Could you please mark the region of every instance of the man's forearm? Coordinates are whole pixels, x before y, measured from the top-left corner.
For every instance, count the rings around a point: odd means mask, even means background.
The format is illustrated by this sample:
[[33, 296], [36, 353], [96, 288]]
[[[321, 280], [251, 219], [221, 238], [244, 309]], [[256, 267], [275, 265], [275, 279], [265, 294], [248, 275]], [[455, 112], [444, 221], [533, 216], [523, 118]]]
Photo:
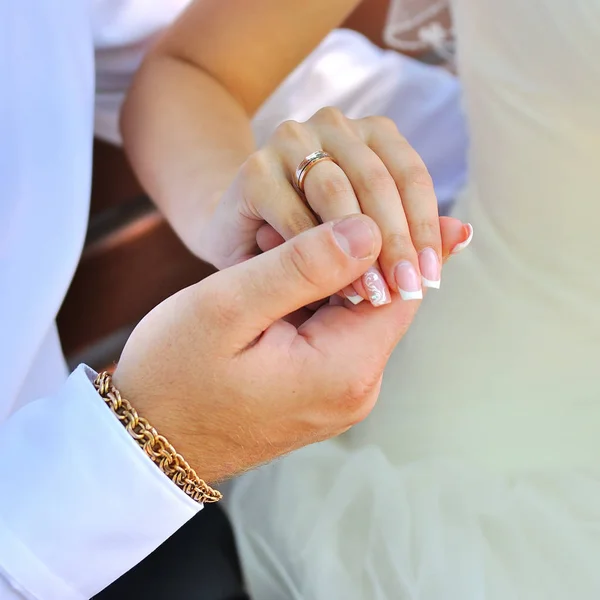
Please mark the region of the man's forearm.
[[122, 125], [125, 147], [142, 184], [166, 215], [180, 236], [195, 250], [194, 242], [237, 170], [254, 148], [250, 119], [257, 109], [286, 77], [318, 44], [329, 31], [339, 25], [359, 2], [355, 0], [308, 0], [303, 3], [278, 0], [256, 0], [251, 3], [244, 0], [204, 0], [193, 4], [164, 37], [141, 68], [123, 110]]

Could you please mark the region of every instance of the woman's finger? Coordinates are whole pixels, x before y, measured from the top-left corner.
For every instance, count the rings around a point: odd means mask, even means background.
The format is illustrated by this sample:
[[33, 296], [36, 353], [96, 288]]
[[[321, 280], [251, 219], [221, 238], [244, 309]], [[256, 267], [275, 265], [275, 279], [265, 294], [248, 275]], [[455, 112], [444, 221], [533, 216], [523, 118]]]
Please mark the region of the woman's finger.
[[452, 255], [457, 254], [466, 248], [472, 240], [473, 236], [473, 226], [469, 223], [463, 223], [457, 219], [450, 217], [440, 217], [440, 228], [442, 239], [442, 255], [444, 264]]
[[396, 183], [409, 227], [411, 239], [418, 256], [418, 262], [422, 283], [425, 287], [439, 288], [441, 280], [442, 248], [439, 220], [438, 205], [431, 176], [419, 155], [399, 133], [394, 123], [389, 119], [378, 117], [370, 117], [356, 122], [367, 145], [377, 154]]
[[[321, 160], [308, 166], [303, 180], [302, 191], [308, 205], [317, 216], [324, 222], [352, 214], [361, 213], [360, 206], [352, 185], [343, 169], [337, 165], [333, 155], [333, 160]], [[293, 121], [287, 121], [279, 126], [271, 141], [271, 146], [280, 158], [291, 182], [294, 178], [298, 167], [305, 159], [322, 148], [322, 141], [319, 130], [310, 126], [310, 121], [306, 123], [300, 123]]]
[[324, 222], [352, 214], [361, 213], [360, 205], [350, 181], [340, 166], [331, 161], [323, 161], [314, 166], [305, 178], [304, 189], [306, 200], [311, 208], [320, 218]]
[[[377, 262], [365, 272], [365, 273], [360, 279], [353, 282], [353, 287], [359, 296], [368, 300], [375, 307], [391, 303], [391, 296], [389, 288], [382, 273], [379, 263]], [[348, 298], [353, 304], [358, 303], [358, 299]]]
[[[440, 227], [442, 242], [442, 261], [445, 265], [448, 259], [464, 250], [471, 243], [473, 236], [473, 227], [468, 223], [463, 223], [458, 219], [450, 217], [440, 217]], [[338, 300], [333, 304], [339, 304]], [[353, 305], [359, 302], [352, 302]]]
[[[322, 160], [309, 166], [303, 179], [302, 192], [308, 206], [323, 222], [362, 212], [360, 204], [350, 180], [342, 167], [337, 164], [333, 155], [333, 160]], [[319, 129], [291, 121], [282, 125], [272, 140], [272, 147], [279, 157], [290, 178], [294, 178], [299, 165], [309, 156], [323, 147], [323, 141]], [[363, 276], [362, 281], [353, 284], [354, 290], [345, 290], [344, 294], [352, 303], [358, 303], [358, 296], [368, 299], [375, 307], [391, 302], [390, 290], [376, 265]]]
[[417, 299], [422, 297], [418, 257], [413, 244], [408, 223], [396, 183], [386, 166], [373, 150], [364, 142], [355, 130], [355, 125], [340, 125], [341, 120], [336, 111], [324, 110], [316, 114], [309, 123], [318, 131], [323, 149], [333, 156], [348, 178], [358, 199], [361, 211], [375, 220], [381, 230], [383, 242], [382, 251], [379, 258], [380, 272], [374, 272], [367, 282], [363, 279], [364, 287], [368, 289], [370, 285], [379, 285], [380, 281], [386, 282], [389, 287], [398, 291], [403, 299]]
[[[362, 212], [360, 205], [350, 181], [342, 168], [336, 164], [335, 158], [331, 156], [331, 160], [325, 159], [319, 159], [307, 165], [301, 187], [301, 194], [303, 199], [313, 212], [323, 222]], [[321, 149], [322, 142], [318, 131], [304, 124], [293, 121], [289, 121], [282, 124], [278, 129], [271, 142], [272, 147], [280, 159], [290, 181], [295, 180], [298, 167], [310, 156]]]
[[266, 252], [280, 245], [286, 241], [270, 224], [266, 223], [258, 229], [256, 236], [256, 241], [259, 248], [262, 252]]
[[[469, 223], [465, 224], [459, 220], [451, 217], [440, 217], [440, 227], [442, 242], [442, 260], [444, 264], [449, 258], [465, 249], [470, 243], [473, 237], [473, 228]], [[270, 225], [266, 224], [259, 229], [257, 236], [257, 242], [260, 249], [265, 252], [278, 246], [285, 241]], [[363, 289], [362, 283], [359, 279], [355, 285], [360, 288], [361, 294], [357, 293], [355, 287], [348, 286], [341, 291], [338, 296], [339, 300], [331, 303], [337, 305], [343, 303], [343, 296], [355, 305], [359, 304], [364, 300], [363, 296], [367, 296], [367, 291]]]
[[298, 195], [281, 164], [280, 157], [269, 149], [263, 149], [253, 154], [241, 168], [238, 177], [240, 189], [239, 195], [244, 199], [242, 210], [246, 212], [244, 216], [268, 222], [286, 241], [308, 229], [317, 225], [318, 221], [310, 209]]

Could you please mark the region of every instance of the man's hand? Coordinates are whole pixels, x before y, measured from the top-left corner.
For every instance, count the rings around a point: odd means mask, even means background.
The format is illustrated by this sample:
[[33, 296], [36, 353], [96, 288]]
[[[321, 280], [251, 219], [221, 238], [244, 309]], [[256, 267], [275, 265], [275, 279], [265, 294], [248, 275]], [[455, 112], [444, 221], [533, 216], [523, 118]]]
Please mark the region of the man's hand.
[[[115, 384], [140, 412], [182, 453], [202, 478], [212, 482], [225, 479], [297, 448], [339, 434], [367, 416], [375, 403], [388, 356], [409, 327], [420, 303], [395, 300], [390, 305], [376, 309], [366, 303], [355, 306], [336, 297], [335, 301], [320, 308], [297, 328], [282, 318], [312, 302], [328, 297], [360, 276], [374, 263], [381, 249], [381, 234], [372, 220], [364, 215], [358, 215], [320, 225], [259, 256], [218, 273], [164, 301], [141, 322], [130, 337], [114, 377]], [[462, 226], [454, 230], [450, 219], [442, 232], [446, 255], [461, 240]]]
[[368, 217], [356, 216], [319, 226], [262, 255], [217, 274], [176, 294], [157, 307], [138, 325], [127, 344], [113, 380], [140, 413], [173, 443], [204, 480], [219, 481], [307, 444], [339, 434], [366, 416], [377, 398], [382, 372], [389, 354], [414, 317], [418, 303], [395, 302], [379, 312], [370, 306], [324, 305], [298, 328], [281, 319], [311, 302], [330, 296], [366, 271], [380, 253], [381, 239], [377, 226]]

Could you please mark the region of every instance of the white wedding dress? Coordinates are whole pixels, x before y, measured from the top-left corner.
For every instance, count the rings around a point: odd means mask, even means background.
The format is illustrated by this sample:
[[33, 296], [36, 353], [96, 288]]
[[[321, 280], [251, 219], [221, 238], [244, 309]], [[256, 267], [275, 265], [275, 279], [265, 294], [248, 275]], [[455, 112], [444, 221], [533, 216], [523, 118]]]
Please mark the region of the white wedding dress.
[[459, 72], [465, 86], [465, 106], [472, 134], [470, 185], [457, 204], [456, 214], [474, 224], [475, 238], [470, 248], [445, 266], [441, 291], [430, 291], [416, 321], [390, 360], [378, 405], [368, 419], [345, 436], [303, 450], [243, 477], [233, 491], [230, 508], [251, 593], [258, 600], [598, 600], [600, 593], [600, 147], [600, 0], [456, 0], [454, 6]]

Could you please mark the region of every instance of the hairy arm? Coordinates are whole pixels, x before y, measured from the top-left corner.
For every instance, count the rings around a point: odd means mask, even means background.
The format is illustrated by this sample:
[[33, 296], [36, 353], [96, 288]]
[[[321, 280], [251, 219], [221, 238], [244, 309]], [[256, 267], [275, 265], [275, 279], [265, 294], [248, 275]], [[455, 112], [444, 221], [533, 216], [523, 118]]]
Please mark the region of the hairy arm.
[[162, 38], [141, 67], [124, 107], [122, 115], [122, 128], [126, 151], [142, 184], [186, 243], [194, 250], [194, 241], [212, 213], [223, 191], [228, 187], [240, 166], [255, 148], [250, 125], [250, 117], [294, 68], [316, 47], [329, 31], [341, 24], [358, 4], [360, 0], [251, 0], [196, 0]]

